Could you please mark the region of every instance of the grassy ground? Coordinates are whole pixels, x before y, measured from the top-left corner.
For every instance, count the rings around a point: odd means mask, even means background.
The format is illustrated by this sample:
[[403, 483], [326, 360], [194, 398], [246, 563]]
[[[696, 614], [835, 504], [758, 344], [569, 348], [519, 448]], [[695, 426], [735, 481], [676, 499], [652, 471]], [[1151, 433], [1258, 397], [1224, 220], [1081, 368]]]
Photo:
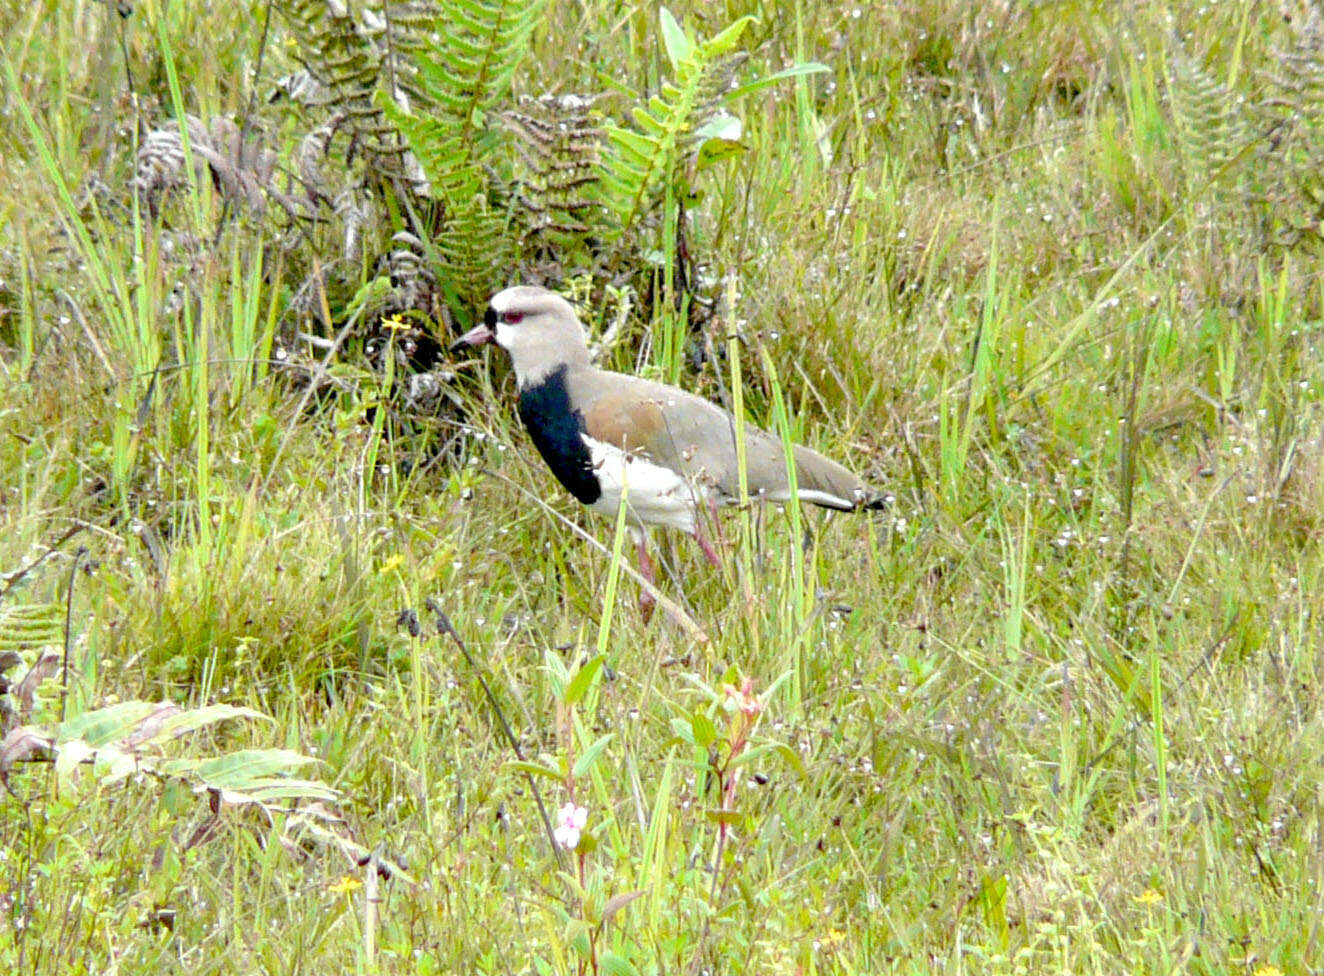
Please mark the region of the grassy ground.
[[[126, 699], [248, 706], [272, 719], [224, 723], [164, 747], [169, 756], [284, 748], [310, 756], [336, 799], [260, 808], [151, 774], [101, 783], [94, 772], [15, 762], [0, 810], [0, 966], [14, 972], [659, 972], [1304, 973], [1324, 971], [1320, 677], [1323, 335], [1317, 161], [1324, 153], [1293, 46], [1307, 43], [1304, 6], [1247, 1], [1204, 4], [778, 3], [674, 5], [698, 35], [753, 12], [751, 73], [814, 59], [829, 69], [743, 102], [745, 154], [705, 178], [689, 235], [706, 272], [737, 287], [738, 357], [684, 369], [646, 307], [616, 354], [618, 367], [668, 374], [716, 398], [739, 380], [752, 420], [772, 425], [784, 393], [792, 432], [896, 495], [878, 517], [733, 512], [721, 572], [683, 539], [666, 553], [666, 592], [686, 613], [641, 620], [611, 520], [588, 518], [557, 488], [518, 428], [505, 370], [465, 366], [458, 387], [476, 431], [464, 465], [396, 466], [377, 376], [346, 352], [343, 395], [311, 397], [281, 372], [250, 365], [290, 302], [294, 280], [271, 274], [269, 231], [203, 195], [195, 225], [214, 242], [183, 261], [127, 204], [134, 156], [125, 56], [139, 97], [238, 119], [278, 72], [287, 26], [277, 18], [262, 78], [254, 79], [266, 7], [141, 3], [124, 22], [99, 3], [47, 1], [4, 9], [0, 177], [0, 633], [28, 665], [51, 643], [70, 660], [67, 700], [52, 676], [24, 719], [37, 726]], [[655, 8], [555, 4], [516, 90], [590, 90], [616, 75], [641, 88], [661, 58]], [[558, 849], [543, 822], [570, 801], [588, 810], [579, 850]], [[361, 849], [404, 869], [386, 879], [355, 863]], [[455, 627], [439, 637], [430, 599]]]

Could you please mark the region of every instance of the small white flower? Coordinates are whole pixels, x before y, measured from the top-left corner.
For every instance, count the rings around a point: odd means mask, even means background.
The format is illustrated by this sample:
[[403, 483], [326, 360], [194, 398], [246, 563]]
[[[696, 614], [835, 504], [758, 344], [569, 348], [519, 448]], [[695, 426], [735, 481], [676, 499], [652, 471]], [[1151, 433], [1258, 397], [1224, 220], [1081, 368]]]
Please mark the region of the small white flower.
[[587, 811], [585, 807], [577, 806], [572, 802], [568, 802], [559, 811], [557, 817], [557, 825], [553, 832], [556, 842], [568, 850], [574, 850], [579, 844], [581, 833], [586, 824], [587, 818]]

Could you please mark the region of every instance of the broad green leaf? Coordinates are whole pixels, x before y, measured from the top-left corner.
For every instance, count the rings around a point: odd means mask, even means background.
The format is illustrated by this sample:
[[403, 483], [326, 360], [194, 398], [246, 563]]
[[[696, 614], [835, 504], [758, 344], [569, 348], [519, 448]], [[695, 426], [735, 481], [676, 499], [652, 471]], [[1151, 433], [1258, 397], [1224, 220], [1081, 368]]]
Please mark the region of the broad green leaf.
[[180, 757], [159, 761], [156, 768], [162, 775], [184, 778], [193, 774], [201, 763], [208, 761], [208, 757]]
[[248, 718], [269, 721], [273, 721], [270, 717], [252, 708], [225, 704], [215, 704], [194, 709], [184, 710], [162, 721], [161, 730], [155, 738], [170, 736], [178, 736], [214, 723], [234, 718]]
[[316, 762], [316, 759], [291, 750], [279, 749], [248, 749], [202, 761], [195, 768], [194, 773], [209, 786], [241, 789], [270, 775], [287, 771]]
[[688, 745], [695, 745], [695, 738], [693, 728], [692, 721], [684, 718], [674, 718], [669, 721], [673, 731], [677, 738]]
[[94, 747], [107, 743], [120, 741], [128, 737], [139, 723], [160, 709], [173, 706], [136, 700], [132, 700], [78, 715], [61, 724], [57, 732], [57, 745], [79, 739]]
[[717, 738], [717, 731], [711, 718], [705, 712], [695, 712], [692, 716], [690, 722], [694, 743], [701, 748], [707, 749]]
[[282, 781], [278, 784], [264, 785], [259, 788], [245, 788], [241, 789], [221, 788], [221, 798], [224, 803], [235, 805], [253, 804], [258, 805], [268, 805], [285, 800], [300, 799], [315, 799], [334, 802], [339, 796], [338, 792], [319, 781], [290, 779]]
[[626, 959], [611, 952], [603, 953], [599, 961], [598, 968], [600, 972], [614, 976], [639, 976], [639, 972], [635, 966]]
[[701, 172], [724, 160], [734, 157], [748, 151], [747, 147], [737, 141], [725, 139], [708, 139], [700, 145], [694, 164], [695, 173]]

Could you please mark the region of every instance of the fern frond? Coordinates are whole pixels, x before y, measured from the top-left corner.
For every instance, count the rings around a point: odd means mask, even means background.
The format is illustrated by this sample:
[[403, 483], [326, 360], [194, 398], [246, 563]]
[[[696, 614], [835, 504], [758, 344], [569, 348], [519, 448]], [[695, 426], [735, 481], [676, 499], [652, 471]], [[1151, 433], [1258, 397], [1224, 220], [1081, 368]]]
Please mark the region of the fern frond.
[[[0, 606], [0, 655], [19, 652], [31, 648], [62, 644], [64, 609], [58, 604], [39, 604], [35, 605], [10, 605]], [[0, 662], [0, 681], [6, 668]]]
[[663, 33], [675, 71], [674, 81], [664, 84], [660, 93], [632, 111], [633, 127], [608, 125], [606, 150], [600, 169], [604, 201], [617, 219], [616, 235], [625, 235], [651, 210], [664, 186], [675, 181], [686, 151], [692, 147], [695, 134], [715, 113], [743, 57], [734, 51], [750, 18], [741, 18], [719, 34], [701, 43], [689, 42], [667, 10], [662, 9]]
[[[452, 0], [439, 6], [429, 45], [412, 50], [412, 63], [417, 73], [417, 90], [420, 100], [447, 130], [462, 140], [471, 156], [477, 156], [492, 140], [495, 132], [485, 124], [487, 115], [506, 99], [512, 78], [528, 48], [529, 35], [541, 20], [549, 1], [517, 2], [510, 0]], [[394, 107], [408, 111], [404, 104]]]
[[506, 213], [491, 206], [486, 195], [479, 193], [449, 210], [445, 227], [433, 243], [450, 268], [472, 277], [461, 280], [467, 282], [463, 293], [474, 303], [491, 291], [491, 286], [504, 272], [511, 262], [511, 239], [507, 231]]
[[1250, 141], [1249, 127], [1236, 94], [1178, 49], [1174, 55], [1174, 68], [1171, 89], [1173, 113], [1177, 122], [1184, 164], [1191, 179], [1201, 182], [1218, 174], [1234, 160]]
[[1320, 239], [1320, 222], [1324, 215], [1324, 21], [1316, 10], [1307, 17], [1293, 20], [1291, 41], [1286, 47], [1273, 47], [1273, 65], [1262, 73], [1266, 94], [1262, 103], [1269, 138], [1259, 173], [1263, 196], [1276, 218], [1289, 224], [1296, 233]]
[[300, 46], [300, 58], [308, 79], [297, 73], [281, 81], [281, 89], [305, 103], [323, 108], [338, 120], [337, 131], [347, 131], [354, 151], [361, 153], [375, 172], [424, 193], [426, 188], [416, 185], [417, 169], [377, 102], [377, 92], [386, 91], [408, 100], [417, 90], [417, 70], [409, 55], [419, 46], [430, 23], [427, 16], [434, 6], [430, 3], [392, 4], [360, 7], [323, 0], [283, 0], [277, 6], [294, 25], [293, 33]]
[[604, 132], [601, 113], [595, 107], [600, 96], [548, 96], [521, 99], [520, 109], [503, 112], [501, 118], [508, 131], [516, 136], [515, 146], [528, 171], [518, 196], [524, 228], [522, 239], [525, 243], [539, 238], [555, 240], [582, 238], [593, 232], [593, 215], [602, 209], [596, 191]]
[[486, 167], [493, 155], [499, 132], [490, 122], [508, 97], [512, 79], [528, 48], [529, 37], [547, 10], [548, 0], [452, 0], [439, 6], [429, 44], [411, 52], [417, 96], [415, 109], [401, 95], [377, 100], [383, 112], [405, 139], [430, 182], [431, 196], [442, 205], [442, 224], [435, 241], [438, 252], [468, 288], [486, 289], [496, 268], [508, 259], [505, 214], [494, 206]]

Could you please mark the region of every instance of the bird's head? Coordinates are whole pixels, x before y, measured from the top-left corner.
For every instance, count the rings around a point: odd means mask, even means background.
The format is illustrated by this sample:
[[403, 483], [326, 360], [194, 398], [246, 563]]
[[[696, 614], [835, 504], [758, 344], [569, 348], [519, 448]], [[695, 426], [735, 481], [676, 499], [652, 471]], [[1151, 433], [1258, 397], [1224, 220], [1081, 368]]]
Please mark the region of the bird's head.
[[535, 383], [561, 366], [589, 362], [584, 331], [573, 308], [564, 298], [544, 288], [533, 286], [517, 286], [501, 291], [491, 298], [482, 323], [460, 337], [451, 347], [452, 351], [465, 347], [477, 347], [493, 341], [509, 354], [520, 388]]

